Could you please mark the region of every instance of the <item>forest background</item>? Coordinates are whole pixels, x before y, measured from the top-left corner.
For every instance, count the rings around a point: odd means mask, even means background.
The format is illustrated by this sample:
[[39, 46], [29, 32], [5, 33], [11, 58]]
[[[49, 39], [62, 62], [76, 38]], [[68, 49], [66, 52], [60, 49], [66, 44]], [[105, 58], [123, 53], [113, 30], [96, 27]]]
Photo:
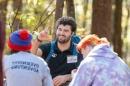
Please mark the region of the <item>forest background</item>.
[[[92, 33], [96, 34], [100, 37], [107, 37], [113, 47], [114, 51], [118, 53], [121, 58], [128, 64], [130, 65], [130, 39], [129, 41], [130, 35], [130, 0], [0, 0], [0, 18], [3, 24], [3, 27], [6, 33], [6, 37], [5, 41], [12, 32], [18, 29], [25, 28], [31, 31], [33, 33], [31, 34], [37, 33], [46, 28], [48, 28], [50, 39], [54, 39], [55, 37], [55, 33], [54, 35], [55, 29], [55, 21], [59, 18], [63, 16], [69, 16], [74, 17], [77, 23], [77, 29], [75, 33], [76, 34], [82, 37], [83, 37], [88, 34]], [[8, 53], [8, 49], [5, 44], [5, 46], [4, 51], [6, 55]]]
[[[35, 34], [37, 34], [42, 30], [46, 28], [48, 28], [50, 39], [50, 40], [47, 40], [47, 42], [51, 40], [55, 38], [55, 26], [54, 26], [57, 19], [63, 16], [70, 16], [74, 18], [76, 20], [77, 24], [77, 29], [74, 33], [82, 37], [86, 36], [88, 34], [96, 34], [100, 37], [106, 37], [110, 41], [113, 48], [116, 53], [130, 66], [130, 39], [129, 41], [130, 35], [130, 0], [0, 0], [0, 58], [0, 86], [3, 86], [3, 82], [2, 61], [2, 56], [6, 54], [8, 54], [9, 50], [6, 44], [6, 40], [13, 31], [23, 28], [25, 28], [31, 31], [35, 38]], [[4, 53], [3, 52], [4, 49]]]

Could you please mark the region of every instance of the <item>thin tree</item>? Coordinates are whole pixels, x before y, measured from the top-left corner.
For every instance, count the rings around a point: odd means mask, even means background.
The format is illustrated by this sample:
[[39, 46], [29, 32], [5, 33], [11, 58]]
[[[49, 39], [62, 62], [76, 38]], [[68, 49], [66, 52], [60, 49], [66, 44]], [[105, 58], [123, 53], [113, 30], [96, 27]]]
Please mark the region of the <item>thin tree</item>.
[[[2, 59], [4, 46], [5, 38], [5, 34], [6, 20], [6, 16], [7, 8], [6, 10], [7, 5], [7, 1], [9, 0], [1, 0], [0, 3], [0, 20], [1, 18], [0, 25], [0, 86], [3, 86], [3, 76], [2, 63]], [[1, 21], [2, 21], [2, 22], [1, 23]]]
[[113, 36], [113, 44], [115, 52], [117, 52], [120, 57], [122, 57], [122, 45], [123, 43], [121, 35], [122, 33], [121, 21], [122, 17], [122, 0], [115, 0], [115, 6], [114, 19], [114, 23]]
[[[62, 17], [63, 13], [64, 1], [65, 0], [56, 0], [56, 6], [55, 15], [54, 26], [55, 24], [55, 23], [57, 20], [58, 19], [61, 17]], [[53, 36], [52, 34], [53, 40], [55, 38], [55, 34], [56, 28], [54, 28], [53, 31]]]
[[66, 0], [67, 10], [67, 16], [73, 17], [75, 20], [75, 11], [74, 0]]
[[6, 26], [6, 18], [7, 8], [6, 10], [8, 0], [1, 0], [0, 3], [0, 19], [2, 20], [3, 24], [3, 25], [4, 30]]
[[15, 15], [13, 19], [11, 29], [13, 29], [13, 31], [18, 30], [16, 29], [22, 28], [22, 27], [21, 23], [22, 25], [20, 18], [21, 11], [22, 9], [22, 0], [13, 0], [13, 8]]
[[[67, 16], [72, 17], [75, 19], [75, 9], [74, 0], [66, 0], [67, 10]], [[76, 33], [76, 29], [74, 32]]]
[[107, 37], [107, 38], [110, 42], [111, 40], [112, 31], [111, 33], [112, 29], [112, 0], [93, 0], [93, 4], [92, 7], [93, 11], [92, 16], [92, 24], [91, 33], [96, 34], [100, 37]]
[[62, 17], [63, 13], [64, 1], [65, 0], [56, 0], [56, 4], [55, 17], [55, 23], [57, 20], [58, 19], [61, 17]]
[[[127, 39], [128, 35], [128, 27], [129, 29], [128, 25], [129, 27], [130, 14], [130, 2], [129, 4], [130, 1], [128, 0], [125, 1], [125, 6], [127, 11], [127, 15], [125, 19], [126, 19], [124, 29], [125, 30], [121, 32], [123, 32], [123, 38], [126, 39]], [[128, 40], [124, 40], [123, 43], [123, 44], [125, 51], [123, 53], [124, 58], [126, 61], [127, 63], [127, 55], [129, 51], [129, 45]]]
[[0, 22], [0, 86], [3, 86], [3, 76], [2, 63], [3, 52], [4, 48], [5, 38], [5, 28], [4, 30], [3, 25], [1, 21]]
[[82, 5], [83, 3], [83, 19], [84, 17], [83, 22], [83, 28], [86, 28], [86, 20], [87, 22], [86, 16], [88, 8], [88, 0], [83, 0]]

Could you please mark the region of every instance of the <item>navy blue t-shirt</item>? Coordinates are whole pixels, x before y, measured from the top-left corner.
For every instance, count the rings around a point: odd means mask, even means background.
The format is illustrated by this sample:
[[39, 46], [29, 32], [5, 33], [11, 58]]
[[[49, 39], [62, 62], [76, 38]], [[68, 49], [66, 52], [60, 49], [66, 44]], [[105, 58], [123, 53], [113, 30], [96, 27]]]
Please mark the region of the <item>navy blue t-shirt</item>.
[[[54, 47], [54, 53], [51, 58], [48, 62], [48, 65], [50, 69], [50, 74], [51, 72], [52, 78], [53, 78], [58, 75], [60, 75], [71, 74], [71, 70], [76, 69], [79, 65], [81, 61], [83, 58], [81, 54], [78, 54], [77, 58], [77, 62], [73, 62], [71, 64], [71, 62], [69, 63], [67, 62], [67, 58], [68, 56], [73, 55], [73, 48], [77, 46], [73, 43], [71, 43], [71, 47], [69, 49], [62, 52], [58, 49], [57, 44], [57, 42], [55, 42]], [[51, 43], [46, 43], [48, 44], [44, 44], [40, 46], [40, 48], [43, 52], [43, 56], [42, 54], [43, 59], [47, 60], [46, 59], [50, 51], [51, 45]]]

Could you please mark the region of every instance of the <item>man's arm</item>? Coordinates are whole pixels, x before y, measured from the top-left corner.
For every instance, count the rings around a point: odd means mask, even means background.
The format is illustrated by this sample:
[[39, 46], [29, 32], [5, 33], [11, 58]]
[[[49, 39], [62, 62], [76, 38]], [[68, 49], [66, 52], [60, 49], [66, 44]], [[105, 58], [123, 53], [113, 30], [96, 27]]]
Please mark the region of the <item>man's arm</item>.
[[36, 39], [32, 41], [32, 45], [31, 52], [36, 55], [41, 57], [42, 55], [42, 51], [39, 47], [39, 45], [42, 43], [38, 40]]
[[39, 46], [42, 42], [43, 41], [48, 40], [48, 38], [47, 31], [45, 30], [43, 31], [41, 31], [35, 40], [32, 41], [32, 45], [31, 52], [36, 55], [41, 56], [42, 56], [43, 53], [41, 49], [37, 47], [39, 47]]

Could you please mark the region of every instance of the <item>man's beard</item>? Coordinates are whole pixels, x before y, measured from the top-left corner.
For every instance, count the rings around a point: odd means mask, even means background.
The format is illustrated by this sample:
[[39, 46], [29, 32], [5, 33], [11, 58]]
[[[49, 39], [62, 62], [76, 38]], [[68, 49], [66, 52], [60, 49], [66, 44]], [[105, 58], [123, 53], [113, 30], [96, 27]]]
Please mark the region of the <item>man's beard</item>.
[[71, 37], [72, 36], [65, 37], [67, 36], [63, 36], [66, 38], [64, 40], [60, 40], [58, 37], [57, 39], [59, 43], [64, 44], [70, 41]]

